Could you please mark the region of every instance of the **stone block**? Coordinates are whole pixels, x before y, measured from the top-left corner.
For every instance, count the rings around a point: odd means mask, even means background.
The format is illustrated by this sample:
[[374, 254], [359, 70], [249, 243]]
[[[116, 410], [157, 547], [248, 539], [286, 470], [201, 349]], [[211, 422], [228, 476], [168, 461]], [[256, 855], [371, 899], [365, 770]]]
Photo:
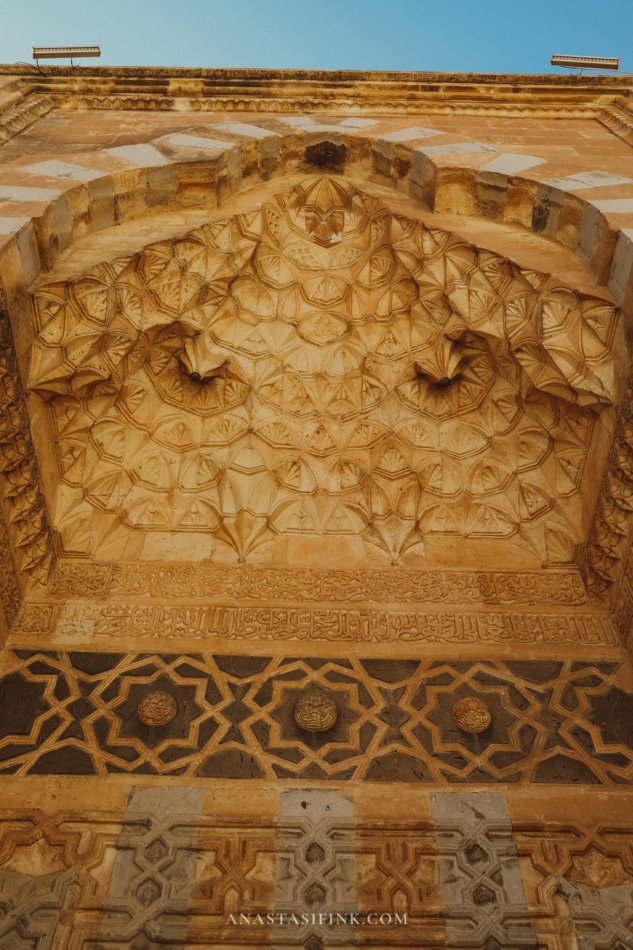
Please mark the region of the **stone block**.
[[381, 135], [379, 140], [391, 143], [397, 143], [413, 141], [427, 138], [443, 134], [440, 130], [426, 127], [413, 126], [408, 128], [398, 130]]
[[462, 143], [450, 143], [439, 145], [424, 146], [420, 147], [429, 156], [440, 155], [469, 154], [474, 154], [499, 151], [496, 147], [491, 145], [477, 142], [464, 142]]
[[508, 153], [504, 152], [499, 155], [482, 167], [481, 171], [498, 173], [510, 176], [519, 174], [524, 171], [544, 163], [545, 159], [533, 156], [517, 153]]
[[51, 177], [65, 179], [78, 182], [87, 182], [102, 176], [105, 172], [84, 167], [80, 165], [55, 159], [45, 161], [23, 166], [24, 171], [45, 177]]
[[475, 197], [477, 213], [483, 217], [494, 219], [502, 218], [504, 213], [507, 180], [503, 175], [493, 172], [480, 171], [476, 177], [476, 186]]
[[588, 262], [591, 262], [594, 256], [596, 242], [602, 218], [600, 211], [593, 205], [587, 204], [584, 209], [579, 233], [578, 248], [578, 252], [581, 257]]
[[633, 266], [633, 230], [629, 229], [619, 231], [609, 280], [609, 288], [621, 306], [628, 288], [631, 283], [631, 270]]
[[49, 188], [13, 185], [0, 183], [0, 202], [47, 202], [51, 201], [56, 197], [61, 194], [61, 190]]
[[152, 167], [160, 165], [168, 164], [168, 160], [154, 145], [147, 143], [118, 146], [106, 149], [107, 152], [117, 157], [130, 164], [142, 167]]
[[275, 132], [250, 123], [238, 122], [225, 122], [213, 127], [215, 129], [236, 135], [248, 138], [263, 139], [275, 136]]
[[557, 188], [562, 191], [569, 191], [586, 190], [599, 187], [604, 187], [622, 185], [633, 183], [633, 179], [600, 171], [587, 171], [557, 179], [545, 181], [544, 184]]
[[237, 143], [230, 141], [223, 141], [215, 138], [198, 135], [194, 135], [187, 133], [172, 133], [158, 140], [177, 147], [201, 149], [212, 151], [225, 151], [237, 147]]
[[23, 216], [12, 217], [0, 216], [0, 235], [7, 235], [14, 234], [30, 220], [30, 218]]
[[610, 199], [592, 200], [593, 205], [601, 211], [608, 214], [633, 214], [633, 198], [622, 197], [624, 198]]
[[563, 194], [559, 190], [546, 185], [540, 184], [537, 189], [532, 216], [532, 230], [537, 234], [547, 237], [554, 238], [557, 232]]

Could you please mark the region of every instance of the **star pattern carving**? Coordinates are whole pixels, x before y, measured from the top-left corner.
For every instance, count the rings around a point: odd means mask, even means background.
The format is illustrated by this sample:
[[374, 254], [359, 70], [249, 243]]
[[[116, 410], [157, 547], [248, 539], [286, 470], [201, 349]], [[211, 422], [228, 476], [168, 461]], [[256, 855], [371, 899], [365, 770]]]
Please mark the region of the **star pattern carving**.
[[571, 562], [582, 538], [579, 494], [596, 416], [614, 400], [612, 349], [617, 311], [609, 304], [557, 285], [552, 279], [390, 210], [382, 200], [360, 192], [345, 179], [314, 176], [252, 211], [213, 222], [181, 238], [152, 245], [135, 255], [102, 264], [76, 280], [41, 286], [35, 296], [40, 331], [33, 345], [30, 386], [48, 401], [55, 421], [61, 480], [55, 520], [65, 554], [116, 554], [130, 531], [204, 532], [215, 536], [219, 550], [242, 561], [280, 534], [361, 537], [370, 550], [398, 563], [406, 553], [423, 554], [427, 537], [515, 539], [543, 565]]

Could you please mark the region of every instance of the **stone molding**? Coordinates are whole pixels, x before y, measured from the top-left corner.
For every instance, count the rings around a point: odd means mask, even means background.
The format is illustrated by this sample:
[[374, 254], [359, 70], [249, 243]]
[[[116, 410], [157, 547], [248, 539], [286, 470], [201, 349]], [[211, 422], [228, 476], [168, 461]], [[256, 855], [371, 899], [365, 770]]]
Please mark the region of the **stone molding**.
[[418, 102], [397, 99], [387, 100], [358, 100], [351, 98], [340, 100], [317, 96], [297, 99], [225, 97], [198, 98], [117, 94], [119, 95], [81, 95], [73, 97], [56, 97], [50, 108], [59, 108], [65, 111], [169, 111], [200, 112], [257, 113], [275, 116], [296, 112], [306, 114], [327, 112], [343, 115], [423, 116], [448, 116], [582, 120], [596, 120], [626, 142], [633, 145], [633, 122], [625, 110], [616, 106], [580, 105], [516, 105], [512, 102], [482, 103], [460, 102], [443, 103], [425, 100]]
[[34, 93], [24, 97], [21, 101], [0, 111], [0, 145], [8, 141], [16, 135], [23, 131], [35, 122], [49, 113], [56, 105], [55, 97], [44, 96]]
[[[594, 118], [629, 142], [631, 137], [631, 125], [627, 115], [627, 95], [631, 84], [625, 77], [577, 77], [542, 75], [526, 76], [473, 74], [365, 72], [361, 71], [239, 70], [82, 67], [81, 76], [63, 67], [45, 67], [36, 77], [33, 70], [9, 65], [0, 67], [0, 74], [15, 76], [16, 93], [5, 97], [5, 134], [8, 138], [54, 107], [67, 108], [203, 111], [303, 112], [330, 111], [403, 115], [442, 114]], [[153, 80], [154, 95], [146, 95], [147, 79]], [[490, 97], [489, 86], [497, 91], [494, 103], [482, 101]], [[327, 97], [321, 92], [327, 84]]]

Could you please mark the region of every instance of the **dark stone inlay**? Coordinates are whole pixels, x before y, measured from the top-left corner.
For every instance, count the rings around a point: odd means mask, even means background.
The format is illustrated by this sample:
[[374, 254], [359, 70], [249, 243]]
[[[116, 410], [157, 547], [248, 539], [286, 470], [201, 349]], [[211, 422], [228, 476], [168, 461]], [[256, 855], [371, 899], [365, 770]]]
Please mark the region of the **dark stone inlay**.
[[304, 670], [296, 669], [282, 673], [273, 675], [272, 680], [275, 681], [279, 680], [284, 681], [298, 681], [304, 679], [307, 675]]
[[45, 753], [28, 769], [28, 774], [55, 774], [88, 775], [96, 774], [91, 755], [71, 745], [66, 746]]
[[72, 666], [79, 671], [91, 675], [98, 675], [111, 670], [121, 663], [126, 654], [112, 653], [106, 653], [70, 652], [69, 655]]
[[74, 721], [68, 725], [64, 731], [59, 737], [60, 741], [66, 739], [73, 738], [83, 740], [85, 739], [84, 731], [80, 722]]
[[398, 781], [433, 782], [433, 778], [431, 774], [422, 762], [406, 754], [394, 751], [383, 756], [375, 757], [365, 775], [368, 780], [379, 781]]
[[139, 758], [139, 754], [132, 746], [106, 745], [105, 744], [104, 749], [111, 754], [125, 761], [133, 762]]
[[533, 683], [545, 683], [557, 678], [560, 674], [563, 667], [563, 663], [559, 661], [533, 660], [506, 660], [505, 665], [516, 676]]
[[561, 730], [566, 721], [565, 716], [548, 706], [543, 708], [533, 717], [548, 729], [548, 734], [545, 741], [544, 747], [545, 751], [555, 747], [569, 748], [569, 744], [565, 738], [561, 735]]
[[576, 709], [579, 703], [578, 697], [573, 683], [570, 683], [565, 686], [559, 702], [561, 706], [570, 711], [572, 711]]
[[445, 660], [436, 660], [430, 664], [429, 669], [435, 669], [439, 667], [443, 667], [450, 665], [451, 669], [461, 673], [465, 673], [469, 671], [473, 665], [473, 661], [462, 661], [452, 660], [448, 662]]
[[619, 662], [603, 662], [577, 661], [572, 663], [571, 670], [573, 672], [588, 668], [592, 668], [608, 675], [614, 672], [615, 669], [620, 665]]
[[446, 671], [446, 672], [429, 677], [425, 677], [425, 686], [428, 687], [447, 686], [452, 684], [455, 677], [450, 672]]
[[357, 681], [354, 677], [347, 675], [349, 674], [342, 673], [336, 670], [331, 670], [324, 676], [327, 680], [333, 683], [356, 683]]
[[273, 693], [273, 684], [272, 680], [269, 680], [264, 683], [253, 698], [253, 700], [258, 706], [263, 707], [267, 705], [271, 702]]
[[256, 657], [229, 655], [214, 655], [214, 659], [216, 664], [221, 671], [237, 678], [247, 678], [258, 674], [264, 671], [270, 662], [270, 657]]
[[242, 732], [237, 725], [231, 725], [225, 734], [220, 740], [221, 745], [230, 743], [231, 742], [237, 743], [243, 745], [247, 745], [247, 742]]
[[59, 667], [53, 666], [42, 661], [37, 661], [29, 665], [29, 668], [32, 674], [39, 675], [56, 676], [60, 673]]
[[201, 723], [198, 732], [198, 748], [203, 749], [219, 728], [219, 723], [214, 718], [210, 718]]
[[329, 777], [326, 772], [319, 766], [315, 763], [311, 763], [309, 766], [298, 773], [298, 777], [302, 779], [321, 780], [330, 778]]
[[76, 719], [81, 719], [86, 717], [95, 711], [95, 705], [83, 697], [76, 700], [66, 706], [66, 710]]
[[612, 686], [608, 693], [600, 695], [587, 695], [591, 712], [588, 718], [600, 728], [603, 739], [606, 743], [621, 743], [633, 749], [633, 694], [628, 693], [616, 686]]
[[222, 694], [213, 679], [209, 677], [205, 691], [205, 698], [211, 705], [215, 705], [221, 702], [222, 698]]
[[264, 773], [256, 759], [247, 753], [239, 750], [231, 749], [216, 754], [206, 759], [197, 771], [197, 775], [201, 777], [212, 777], [241, 779], [264, 778]]
[[599, 784], [600, 780], [592, 770], [582, 762], [567, 756], [558, 754], [541, 762], [536, 767], [533, 779], [534, 783], [569, 784], [587, 784], [592, 785]]
[[0, 761], [4, 761], [33, 751], [34, 746], [30, 744], [14, 744], [12, 743], [0, 748]]
[[197, 668], [186, 662], [184, 662], [175, 667], [175, 671], [181, 676], [189, 678], [206, 678], [206, 674], [204, 671]]
[[44, 713], [49, 707], [44, 695], [47, 683], [26, 681], [19, 672], [13, 672], [0, 679], [0, 738], [10, 735], [29, 735], [37, 717]]
[[396, 683], [411, 677], [416, 673], [421, 663], [416, 660], [361, 660], [361, 664], [371, 677], [389, 683]]
[[[25, 754], [40, 755], [30, 770], [39, 774], [93, 774], [99, 771], [173, 775], [182, 773], [240, 778], [276, 774], [287, 778], [363, 779], [383, 781], [388, 773], [397, 781], [438, 781], [437, 768], [450, 783], [531, 781], [566, 784], [633, 784], [633, 695], [609, 678], [619, 663], [493, 660], [474, 662], [435, 660], [296, 658], [158, 654], [137, 655], [13, 650], [16, 667], [0, 679], [0, 770], [5, 775], [21, 769]], [[310, 733], [296, 724], [293, 713], [297, 700], [308, 688], [328, 694], [337, 708], [338, 723], [322, 733]], [[455, 703], [465, 696], [478, 696], [491, 708], [492, 723], [484, 732], [472, 735], [457, 727], [450, 714]], [[178, 708], [173, 721], [151, 725], [138, 720], [138, 703], [148, 692], [167, 692]], [[380, 747], [369, 761], [362, 757], [379, 732]], [[151, 748], [160, 748], [158, 766], [149, 765]], [[597, 752], [598, 730], [607, 750]], [[359, 717], [367, 717], [360, 730], [354, 726]], [[160, 672], [169, 660], [173, 670]]]
[[43, 744], [44, 741], [57, 730], [58, 730], [63, 723], [62, 718], [56, 714], [51, 716], [44, 721], [39, 731], [38, 738], [38, 744]]
[[71, 693], [65, 678], [60, 678], [58, 677], [53, 691], [53, 695], [58, 701], [62, 702], [69, 697]]

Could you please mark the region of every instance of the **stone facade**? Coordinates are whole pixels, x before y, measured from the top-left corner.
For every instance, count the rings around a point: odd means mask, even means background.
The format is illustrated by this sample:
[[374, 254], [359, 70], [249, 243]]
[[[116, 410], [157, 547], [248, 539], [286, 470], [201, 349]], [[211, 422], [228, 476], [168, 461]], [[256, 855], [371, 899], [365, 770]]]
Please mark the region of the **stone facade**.
[[631, 365], [633, 302], [633, 117], [629, 78], [47, 68], [42, 73], [0, 66], [0, 883], [0, 950], [136, 950], [225, 946], [535, 948], [622, 950], [633, 945], [633, 413]]

